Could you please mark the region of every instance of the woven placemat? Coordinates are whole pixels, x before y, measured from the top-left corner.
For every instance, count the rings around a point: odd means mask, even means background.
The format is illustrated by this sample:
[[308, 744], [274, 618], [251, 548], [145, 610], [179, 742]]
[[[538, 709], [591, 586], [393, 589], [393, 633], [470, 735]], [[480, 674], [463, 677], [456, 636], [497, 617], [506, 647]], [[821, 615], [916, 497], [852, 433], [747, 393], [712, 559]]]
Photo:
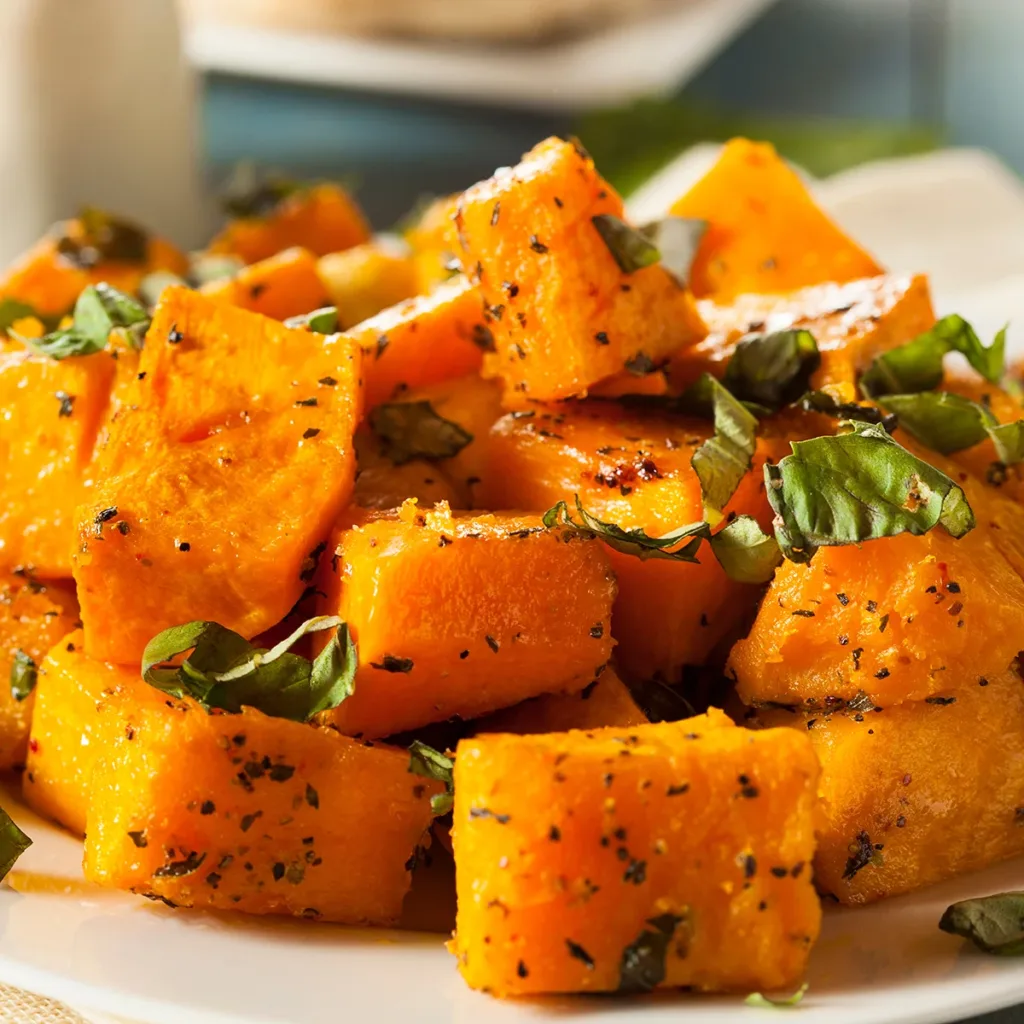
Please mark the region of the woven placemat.
[[7, 985], [0, 985], [0, 1024], [119, 1024], [111, 1018], [97, 1016], [91, 1014], [87, 1017], [56, 1001], [41, 997]]

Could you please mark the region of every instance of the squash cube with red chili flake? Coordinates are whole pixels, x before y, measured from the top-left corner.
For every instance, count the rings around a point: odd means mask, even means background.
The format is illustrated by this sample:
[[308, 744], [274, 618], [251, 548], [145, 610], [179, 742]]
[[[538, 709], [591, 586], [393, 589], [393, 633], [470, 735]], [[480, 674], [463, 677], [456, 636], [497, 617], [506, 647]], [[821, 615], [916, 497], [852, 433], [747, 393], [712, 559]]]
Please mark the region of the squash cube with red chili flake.
[[579, 692], [598, 675], [611, 656], [610, 614], [616, 586], [603, 546], [592, 538], [560, 527], [548, 530], [537, 515], [453, 513], [443, 504], [422, 514], [408, 501], [397, 513], [357, 512], [355, 522], [335, 535], [320, 562], [318, 613], [342, 616], [356, 639], [359, 661], [354, 694], [323, 718], [348, 735], [386, 736], [457, 716], [467, 719], [549, 692]]
[[389, 925], [398, 922], [419, 846], [427, 842], [432, 818], [431, 797], [444, 791], [440, 783], [411, 774], [407, 751], [354, 740], [334, 732], [244, 709], [241, 714], [211, 714], [192, 701], [170, 701], [139, 712], [130, 735], [123, 733], [102, 755], [95, 768], [86, 834], [85, 872], [90, 881], [131, 891], [177, 906], [283, 915], [354, 924]]
[[553, 137], [537, 145], [516, 167], [499, 170], [493, 177], [472, 187], [459, 200], [456, 219], [463, 252], [463, 267], [480, 286], [496, 347], [485, 363], [488, 374], [503, 377], [508, 388], [526, 397], [543, 400], [585, 394], [589, 386], [626, 370], [641, 376], [655, 370], [674, 352], [697, 341], [705, 333], [691, 296], [660, 263], [626, 270], [600, 228], [610, 218], [623, 219], [623, 201], [596, 170], [590, 157], [578, 146]]
[[660, 987], [739, 992], [790, 987], [800, 980], [819, 929], [821, 910], [811, 879], [817, 817], [818, 765], [808, 738], [785, 728], [755, 733], [735, 727], [721, 711], [676, 723], [526, 736], [493, 734], [460, 741], [455, 758], [454, 849], [458, 903], [456, 935], [451, 946], [467, 983], [500, 996], [566, 992], [641, 992]]
[[79, 544], [75, 564], [88, 656], [121, 664], [138, 661], [148, 640], [165, 627], [197, 619], [212, 619], [250, 638], [281, 620], [312, 581], [315, 558], [354, 487], [353, 430], [361, 412], [360, 350], [342, 335], [324, 337], [206, 298], [180, 286], [163, 291], [142, 353], [135, 405], [118, 419], [96, 468], [96, 487], [78, 511]]

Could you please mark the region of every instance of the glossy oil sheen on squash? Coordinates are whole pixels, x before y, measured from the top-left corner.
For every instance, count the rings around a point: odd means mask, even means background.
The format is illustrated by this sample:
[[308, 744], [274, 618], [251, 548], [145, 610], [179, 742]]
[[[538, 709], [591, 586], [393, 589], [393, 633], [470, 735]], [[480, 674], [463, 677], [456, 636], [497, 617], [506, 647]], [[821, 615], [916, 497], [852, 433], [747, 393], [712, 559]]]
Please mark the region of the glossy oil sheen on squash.
[[858, 400], [857, 380], [877, 355], [911, 340], [935, 325], [935, 318], [927, 278], [885, 276], [837, 284], [818, 285], [781, 295], [743, 294], [727, 305], [705, 300], [697, 305], [708, 328], [707, 338], [673, 358], [668, 370], [673, 393], [680, 393], [706, 371], [720, 378], [743, 336], [793, 329], [806, 329], [814, 335], [821, 353], [821, 365], [811, 378], [810, 387], [827, 391], [842, 403]]
[[1024, 801], [1024, 687], [1016, 670], [989, 677], [974, 675], [954, 695], [877, 711], [847, 712], [827, 716], [765, 711], [758, 717], [765, 726], [789, 726], [809, 737], [822, 766], [821, 790], [824, 813], [814, 874], [820, 889], [846, 904], [864, 903], [905, 893], [1024, 853], [1024, 829], [1021, 824]]
[[38, 668], [50, 647], [72, 628], [78, 613], [73, 587], [69, 581], [40, 583], [23, 572], [19, 574], [0, 572], [0, 770], [7, 770], [24, 765], [36, 693], [31, 693], [19, 700], [14, 695], [8, 682], [16, 658], [28, 657]]
[[884, 273], [882, 269], [869, 255], [839, 229], [816, 204], [798, 175], [780, 158], [771, 145], [736, 138], [725, 145], [720, 158], [708, 174], [670, 208], [673, 215], [707, 221], [709, 225], [691, 267], [690, 280], [695, 295], [725, 301], [741, 294], [783, 292], [827, 282], [843, 283]]
[[123, 735], [107, 749], [96, 768], [87, 831], [84, 872], [89, 880], [183, 906], [283, 915], [354, 924], [396, 924], [410, 883], [416, 847], [426, 840], [431, 820], [430, 797], [441, 790], [440, 784], [408, 773], [408, 752], [359, 742], [333, 732], [247, 710], [238, 715], [210, 714], [192, 702], [173, 702], [142, 712], [131, 736]]
[[553, 992], [636, 992], [657, 986], [743, 992], [785, 988], [798, 984], [820, 924], [820, 906], [810, 878], [817, 820], [818, 766], [807, 738], [790, 729], [756, 733], [734, 727], [721, 711], [682, 722], [534, 736], [489, 735], [461, 741], [456, 753], [454, 829], [458, 915], [453, 948], [463, 977], [472, 986], [501, 996]]
[[89, 805], [93, 793], [92, 776], [96, 762], [121, 734], [131, 733], [133, 722], [144, 707], [160, 707], [167, 697], [141, 679], [138, 666], [117, 666], [87, 658], [84, 652], [84, 636], [80, 629], [58, 638], [41, 664], [35, 699], [30, 743], [22, 785], [24, 799], [34, 810], [82, 836], [85, 832]]
[[156, 311], [141, 361], [137, 406], [119, 419], [109, 445], [111, 471], [101, 459], [93, 495], [78, 511], [79, 549], [74, 560], [89, 655], [118, 663], [138, 662], [147, 641], [163, 628], [195, 619], [211, 619], [251, 637], [282, 619], [307, 585], [302, 569], [351, 495], [354, 477], [353, 429], [360, 412], [360, 351], [341, 335], [325, 338], [231, 306], [215, 303], [183, 288], [167, 288]]
[[452, 514], [443, 506], [420, 513], [410, 502], [396, 514], [361, 517], [335, 537], [322, 561], [318, 587], [327, 595], [317, 607], [322, 614], [338, 614], [349, 624], [358, 645], [359, 663], [354, 695], [324, 717], [348, 735], [383, 736], [458, 716], [466, 719], [548, 692], [575, 692], [587, 685], [611, 655], [610, 615], [616, 586], [601, 544], [560, 529], [547, 530], [535, 515]]
[[509, 389], [539, 401], [583, 394], [591, 384], [629, 369], [641, 375], [652, 370], [676, 351], [699, 340], [705, 332], [691, 296], [659, 263], [629, 274], [623, 272], [592, 219], [603, 214], [623, 218], [623, 201], [597, 172], [590, 157], [576, 145], [553, 138], [539, 144], [518, 164], [467, 190], [459, 200], [457, 218], [463, 265], [482, 290], [496, 347], [485, 363], [488, 375], [501, 375]]
[[[489, 443], [489, 458], [479, 500], [489, 507], [545, 511], [561, 499], [570, 503], [577, 492], [585, 508], [599, 519], [657, 536], [703, 518], [701, 487], [690, 462], [694, 451], [710, 435], [710, 423], [685, 418], [638, 414], [610, 401], [536, 408], [508, 414], [493, 427]], [[608, 549], [620, 585], [611, 629], [617, 641], [616, 662], [626, 676], [641, 679], [657, 676], [677, 683], [684, 665], [704, 663], [713, 647], [753, 608], [760, 590], [730, 580], [707, 548], [698, 553], [699, 564], [639, 558]], [[758, 448], [754, 469], [744, 477], [727, 510], [752, 514], [769, 523], [771, 517], [760, 468], [765, 452]]]

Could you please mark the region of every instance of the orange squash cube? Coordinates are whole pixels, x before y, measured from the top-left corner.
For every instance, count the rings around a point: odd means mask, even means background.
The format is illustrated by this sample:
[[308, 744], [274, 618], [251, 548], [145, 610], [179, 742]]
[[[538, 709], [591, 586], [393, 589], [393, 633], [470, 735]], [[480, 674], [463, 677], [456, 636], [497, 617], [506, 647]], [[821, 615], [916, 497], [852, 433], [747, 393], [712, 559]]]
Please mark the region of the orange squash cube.
[[715, 167], [672, 206], [671, 215], [707, 221], [708, 226], [691, 267], [690, 284], [697, 298], [711, 297], [724, 303], [743, 293], [780, 293], [826, 282], [841, 283], [882, 274], [884, 269], [837, 227], [815, 202], [798, 175], [781, 159], [771, 145], [739, 138], [727, 143]]
[[411, 299], [385, 310], [356, 326], [347, 335], [364, 350], [365, 400], [366, 409], [400, 397], [409, 389], [426, 386], [477, 371], [482, 363], [482, 350], [491, 344], [490, 333], [484, 324], [480, 293], [466, 278], [458, 277], [439, 286], [429, 295]]
[[458, 194], [437, 198], [427, 206], [414, 224], [404, 232], [404, 237], [412, 251], [418, 291], [424, 294], [428, 293], [452, 275], [451, 264], [461, 250], [455, 223]]
[[[632, 412], [612, 402], [594, 402], [512, 412], [492, 428], [488, 464], [478, 500], [486, 507], [544, 511], [578, 493], [583, 506], [598, 519], [658, 536], [704, 517], [700, 483], [690, 463], [694, 450], [710, 436], [711, 424], [701, 421]], [[608, 555], [620, 585], [611, 628], [617, 642], [616, 661], [626, 678], [644, 679], [658, 677], [669, 683], [679, 683], [683, 666], [703, 664], [714, 647], [735, 628], [757, 601], [759, 589], [730, 580], [706, 546], [698, 554], [699, 563], [641, 559], [609, 549]], [[726, 511], [756, 515], [768, 525], [771, 514], [764, 492], [760, 467], [768, 450], [762, 443], [755, 455], [753, 470], [745, 476]]]
[[240, 307], [279, 320], [307, 313], [328, 305], [330, 300], [326, 288], [319, 275], [317, 258], [307, 249], [292, 248], [242, 268], [235, 275], [217, 280], [203, 286], [200, 292], [211, 299]]
[[792, 987], [801, 979], [822, 913], [809, 870], [816, 842], [818, 766], [808, 739], [787, 728], [754, 733], [734, 727], [721, 711], [677, 723], [528, 736], [488, 735], [460, 741], [455, 760], [454, 848], [459, 915], [452, 948], [467, 984], [503, 996], [561, 992], [640, 992], [654, 988], [691, 987], [700, 991], [746, 991]]
[[89, 657], [120, 663], [138, 662], [147, 640], [166, 627], [195, 619], [212, 619], [250, 638], [283, 618], [313, 576], [307, 564], [352, 493], [354, 474], [353, 429], [360, 413], [360, 351], [340, 334], [326, 338], [211, 300], [180, 287], [164, 291], [141, 355], [138, 405], [119, 419], [96, 472], [97, 484], [78, 514], [79, 548], [74, 559]]
[[534, 399], [545, 400], [585, 394], [591, 385], [627, 370], [643, 375], [653, 370], [675, 352], [699, 340], [705, 333], [691, 296], [659, 263], [625, 274], [592, 219], [602, 215], [623, 218], [623, 201], [595, 170], [592, 159], [576, 145], [553, 138], [539, 144], [515, 168], [499, 170], [494, 177], [469, 189], [459, 200], [456, 220], [463, 251], [462, 264], [479, 286], [489, 313], [496, 350], [486, 359], [487, 374], [502, 376], [508, 389]]
[[116, 666], [88, 658], [84, 653], [84, 638], [80, 629], [56, 641], [40, 665], [26, 767], [22, 782], [24, 800], [36, 811], [80, 835], [85, 835], [88, 810], [93, 792], [92, 778], [95, 764], [120, 735], [132, 734], [132, 723], [143, 707], [162, 707], [167, 696], [143, 681], [137, 666]]
[[611, 655], [610, 616], [615, 584], [601, 545], [570, 531], [544, 528], [537, 516], [474, 514], [452, 515], [445, 506], [419, 513], [411, 502], [392, 515], [364, 515], [334, 537], [321, 564], [319, 613], [339, 615], [348, 625], [358, 645], [359, 663], [354, 694], [323, 718], [346, 734], [374, 737], [394, 734], [455, 716], [471, 718], [546, 692], [577, 692], [587, 685]]
[[88, 492], [91, 475], [88, 468], [106, 409], [117, 366], [109, 351], [57, 361], [15, 345], [0, 351], [0, 456], [0, 568], [29, 567], [35, 575], [44, 578], [70, 577], [72, 553], [76, 540], [75, 508]]
[[417, 294], [414, 263], [409, 256], [379, 243], [372, 242], [321, 257], [318, 263], [319, 276], [327, 290], [331, 304], [337, 308], [342, 328], [348, 329], [386, 309]]
[[[0, 687], [0, 769], [9, 770], [24, 765], [38, 682], [35, 690], [30, 689], [30, 680], [33, 674], [39, 679], [39, 666], [50, 647], [73, 627], [78, 611], [73, 589], [65, 583], [40, 583], [23, 571], [17, 574], [0, 571], [0, 679], [3, 683]], [[16, 694], [12, 684], [16, 677], [22, 680]]]
[[956, 678], [956, 695], [874, 711], [801, 714], [765, 710], [757, 716], [762, 725], [787, 726], [809, 737], [822, 767], [820, 788], [824, 810], [814, 871], [818, 888], [844, 904], [860, 904], [908, 892], [1024, 853], [1024, 830], [1020, 825], [1024, 803], [1024, 690], [1017, 670], [990, 676], [973, 675]]
[[370, 232], [364, 216], [355, 202], [340, 185], [324, 183], [298, 190], [283, 200], [265, 217], [245, 217], [232, 220], [210, 245], [209, 252], [236, 255], [248, 264], [270, 258], [282, 250], [298, 246], [320, 256], [344, 250], [369, 240]]
[[839, 402], [858, 401], [857, 380], [878, 355], [911, 340], [931, 328], [936, 321], [927, 278], [883, 276], [841, 284], [818, 285], [782, 295], [746, 294], [727, 304], [704, 300], [697, 305], [708, 327], [708, 336], [698, 344], [675, 355], [668, 370], [672, 391], [680, 394], [705, 371], [721, 378], [738, 342], [746, 335], [801, 328], [813, 333], [821, 353], [821, 365], [810, 380], [810, 387], [830, 392]]
[[419, 846], [427, 841], [432, 817], [430, 799], [443, 786], [410, 773], [408, 752], [352, 740], [339, 734], [246, 709], [239, 715], [209, 714], [193, 702], [172, 702], [142, 711], [130, 735], [124, 733], [103, 754], [96, 767], [86, 833], [85, 874], [94, 883], [125, 889], [177, 906], [293, 916], [352, 924], [393, 925], [399, 918]]

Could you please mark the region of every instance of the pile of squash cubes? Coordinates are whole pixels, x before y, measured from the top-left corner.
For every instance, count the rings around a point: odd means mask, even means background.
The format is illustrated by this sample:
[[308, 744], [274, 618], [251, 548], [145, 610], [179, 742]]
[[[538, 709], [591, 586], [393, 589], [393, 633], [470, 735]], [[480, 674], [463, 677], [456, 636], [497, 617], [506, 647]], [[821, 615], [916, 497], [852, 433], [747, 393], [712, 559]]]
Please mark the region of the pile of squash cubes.
[[[965, 489], [978, 525], [959, 540], [942, 529], [820, 549], [808, 563], [781, 562], [768, 584], [733, 580], [706, 548], [695, 561], [645, 558], [546, 513], [559, 504], [654, 538], [707, 516], [692, 458], [713, 427], [671, 405], [703, 373], [721, 378], [743, 338], [784, 328], [810, 331], [821, 353], [811, 385], [842, 403], [858, 401], [857, 379], [875, 359], [935, 325], [926, 279], [890, 275], [831, 223], [772, 147], [736, 140], [670, 214], [706, 224], [684, 282], [663, 263], [625, 264], [598, 225], [624, 225], [623, 202], [579, 144], [551, 138], [492, 178], [428, 208], [401, 241], [373, 239], [352, 199], [332, 184], [283, 191], [231, 221], [201, 258], [222, 271], [202, 284], [172, 245], [90, 211], [45, 237], [0, 282], [7, 336], [0, 341], [0, 678], [0, 763], [21, 772], [26, 803], [85, 839], [86, 877], [172, 905], [354, 924], [395, 925], [418, 864], [453, 847], [458, 905], [453, 951], [468, 984], [501, 995], [688, 987], [704, 991], [779, 989], [799, 983], [820, 925], [821, 897], [851, 905], [901, 893], [1024, 851], [1024, 690], [1016, 662], [1024, 594], [1024, 493], [1013, 469], [993, 479], [991, 441], [952, 455], [922, 454]], [[220, 710], [144, 682], [140, 666], [154, 636], [188, 622], [216, 623], [266, 652], [318, 615], [341, 619], [354, 662], [347, 698], [303, 721], [246, 706]], [[93, 286], [150, 296], [144, 343], [119, 330], [89, 354], [45, 354], [36, 343]], [[751, 467], [710, 529], [745, 515], [773, 529], [763, 473], [802, 440], [836, 432], [835, 419], [793, 406], [763, 419]], [[983, 400], [1003, 423], [1024, 417], [1020, 404], [1000, 387], [950, 373], [943, 387]], [[453, 782], [410, 769], [409, 745], [455, 767]], [[292, 650], [312, 658], [329, 639], [323, 631], [299, 637]], [[681, 697], [707, 712], [682, 718], [662, 706]]]

